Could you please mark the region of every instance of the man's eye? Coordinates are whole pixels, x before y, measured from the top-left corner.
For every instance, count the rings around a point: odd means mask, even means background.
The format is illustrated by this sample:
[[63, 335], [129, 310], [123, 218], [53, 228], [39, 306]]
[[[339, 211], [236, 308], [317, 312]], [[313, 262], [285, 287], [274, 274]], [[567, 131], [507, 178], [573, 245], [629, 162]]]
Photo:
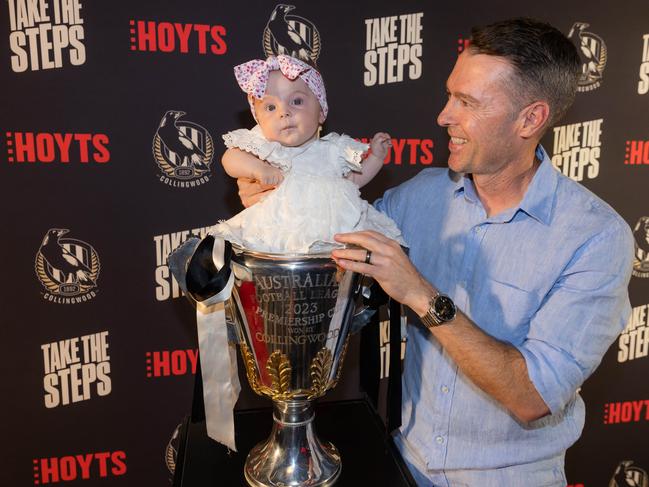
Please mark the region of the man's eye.
[[274, 104], [268, 104], [270, 105], [266, 105], [266, 111], [272, 112], [273, 111], [277, 108], [276, 107]]

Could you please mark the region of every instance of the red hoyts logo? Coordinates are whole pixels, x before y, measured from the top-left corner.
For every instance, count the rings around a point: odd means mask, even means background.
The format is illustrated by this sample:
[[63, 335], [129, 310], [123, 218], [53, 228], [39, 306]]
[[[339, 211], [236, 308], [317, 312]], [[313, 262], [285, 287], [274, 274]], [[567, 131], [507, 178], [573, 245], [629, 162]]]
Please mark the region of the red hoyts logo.
[[131, 50], [154, 52], [158, 51], [167, 53], [174, 52], [187, 53], [191, 50], [200, 54], [210, 53], [220, 55], [227, 53], [227, 45], [225, 40], [226, 30], [223, 25], [190, 24], [134, 20], [130, 20], [130, 34]]
[[[383, 164], [408, 165], [430, 165], [433, 161], [433, 155], [432, 151], [433, 145], [433, 140], [429, 139], [401, 139], [391, 138], [392, 146], [388, 152]], [[369, 139], [361, 137], [360, 141], [364, 143], [369, 143]]]
[[186, 349], [184, 350], [162, 351], [146, 352], [146, 365], [147, 377], [160, 377], [184, 375], [188, 373], [195, 374], [197, 365], [198, 349]]
[[569, 484], [565, 487], [584, 487], [586, 486], [582, 483], [579, 483], [575, 484]]
[[634, 401], [629, 401], [610, 403], [604, 405], [604, 424], [611, 424], [635, 422], [645, 421], [649, 420], [649, 400], [638, 400]]
[[468, 48], [470, 45], [470, 39], [466, 39], [462, 37], [458, 37], [458, 55]]
[[126, 454], [123, 450], [113, 452], [105, 452], [82, 454], [70, 456], [33, 459], [34, 485], [71, 481], [80, 479], [103, 478], [110, 476], [120, 476], [125, 474], [127, 470], [126, 462]]
[[626, 140], [626, 147], [624, 163], [630, 165], [649, 165], [649, 140]]
[[20, 163], [27, 162], [32, 163], [36, 162], [49, 163], [55, 161], [68, 164], [72, 158], [82, 163], [94, 162], [99, 163], [107, 163], [110, 159], [110, 153], [108, 149], [109, 137], [105, 134], [75, 133], [45, 133], [23, 132], [6, 132], [6, 140], [8, 161]]

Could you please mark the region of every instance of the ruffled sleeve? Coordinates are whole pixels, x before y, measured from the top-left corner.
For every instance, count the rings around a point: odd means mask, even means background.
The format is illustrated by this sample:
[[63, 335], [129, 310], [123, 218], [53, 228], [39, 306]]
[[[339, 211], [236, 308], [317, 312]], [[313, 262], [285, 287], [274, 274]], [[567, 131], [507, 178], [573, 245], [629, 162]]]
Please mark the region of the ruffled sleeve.
[[369, 144], [362, 143], [344, 134], [331, 133], [321, 139], [326, 140], [335, 145], [338, 155], [338, 162], [343, 175], [346, 176], [350, 171], [361, 172], [362, 170], [361, 162], [363, 158], [363, 154], [369, 149]]
[[239, 129], [225, 133], [222, 137], [227, 148], [236, 148], [250, 153], [278, 168], [285, 171], [289, 170], [291, 166], [290, 154], [280, 143], [268, 141], [263, 135], [259, 126], [257, 125], [252, 129]]

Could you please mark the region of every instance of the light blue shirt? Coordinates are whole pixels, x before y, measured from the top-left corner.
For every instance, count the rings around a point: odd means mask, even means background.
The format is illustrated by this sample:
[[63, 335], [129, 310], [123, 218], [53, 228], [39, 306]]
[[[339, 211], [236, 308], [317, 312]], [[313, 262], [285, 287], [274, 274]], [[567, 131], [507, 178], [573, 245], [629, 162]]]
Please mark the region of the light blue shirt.
[[582, 186], [556, 172], [542, 147], [537, 147], [537, 157], [542, 161], [519, 206], [488, 218], [470, 179], [441, 168], [424, 169], [414, 178], [388, 191], [375, 205], [396, 221], [410, 247], [410, 258], [423, 276], [443, 293], [448, 294], [465, 314], [488, 334], [517, 348], [525, 359], [531, 380], [552, 413], [534, 422], [522, 424], [499, 403], [475, 386], [460, 370], [436, 340], [420, 323], [411, 323], [404, 366], [401, 447], [403, 455], [420, 470], [491, 469], [540, 461], [560, 455], [579, 438], [584, 422], [584, 404], [577, 391], [586, 378], [595, 370], [609, 346], [624, 327], [630, 311], [627, 287], [632, 269], [633, 237], [627, 224], [611, 207]]

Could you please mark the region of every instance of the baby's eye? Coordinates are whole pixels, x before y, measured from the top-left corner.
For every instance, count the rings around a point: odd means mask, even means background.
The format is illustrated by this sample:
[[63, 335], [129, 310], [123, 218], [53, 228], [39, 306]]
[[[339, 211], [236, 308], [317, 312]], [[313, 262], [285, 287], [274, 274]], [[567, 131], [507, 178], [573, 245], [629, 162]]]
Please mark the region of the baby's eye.
[[296, 98], [293, 100], [293, 104], [299, 106], [303, 104], [304, 102], [305, 101], [301, 98]]
[[273, 104], [269, 104], [265, 106], [265, 110], [271, 112], [275, 110], [276, 108], [277, 107]]

